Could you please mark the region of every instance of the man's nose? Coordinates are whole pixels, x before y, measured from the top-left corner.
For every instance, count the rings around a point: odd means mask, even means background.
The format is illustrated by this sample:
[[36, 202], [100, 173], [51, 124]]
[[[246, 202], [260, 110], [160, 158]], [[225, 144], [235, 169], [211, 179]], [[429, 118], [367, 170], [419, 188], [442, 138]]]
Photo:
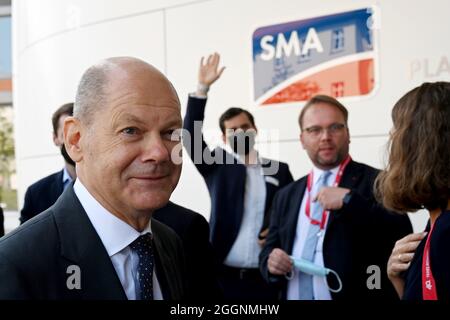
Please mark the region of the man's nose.
[[163, 162], [168, 160], [170, 152], [169, 152], [168, 148], [161, 137], [155, 135], [145, 140], [144, 149], [142, 156], [142, 161], [144, 162], [148, 161]]
[[328, 128], [322, 128], [321, 132], [320, 133], [320, 139], [323, 140], [328, 140], [332, 137], [331, 136], [330, 132]]

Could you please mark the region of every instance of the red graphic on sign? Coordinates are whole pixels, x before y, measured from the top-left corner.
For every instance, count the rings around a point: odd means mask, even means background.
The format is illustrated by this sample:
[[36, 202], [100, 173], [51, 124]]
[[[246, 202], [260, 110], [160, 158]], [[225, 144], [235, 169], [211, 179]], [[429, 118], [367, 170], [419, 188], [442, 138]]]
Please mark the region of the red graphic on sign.
[[277, 93], [262, 103], [264, 105], [278, 103], [282, 103], [288, 101], [308, 101], [313, 95], [322, 94], [338, 97], [361, 96], [370, 93], [374, 87], [374, 63], [373, 59], [366, 59], [336, 66], [316, 73], [292, 84]]

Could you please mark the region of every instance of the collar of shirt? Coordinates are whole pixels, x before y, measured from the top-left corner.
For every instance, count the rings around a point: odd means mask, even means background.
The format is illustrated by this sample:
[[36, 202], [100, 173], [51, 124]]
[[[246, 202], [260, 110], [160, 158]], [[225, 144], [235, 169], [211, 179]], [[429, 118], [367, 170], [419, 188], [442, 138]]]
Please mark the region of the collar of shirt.
[[328, 179], [328, 186], [332, 186], [335, 180], [335, 178], [339, 169], [339, 166], [329, 170], [325, 170], [317, 168], [318, 167], [313, 166], [313, 185], [316, 184], [319, 178], [322, 174], [323, 172], [327, 171], [331, 171], [331, 175]]
[[73, 181], [73, 180], [69, 174], [67, 169], [65, 166], [63, 169], [63, 174], [62, 181], [64, 186], [67, 181], [69, 182], [69, 183]]
[[93, 197], [79, 179], [77, 179], [74, 185], [74, 191], [87, 214], [94, 228], [99, 236], [109, 255], [111, 257], [128, 246], [141, 235], [148, 233], [151, 233], [151, 219], [145, 229], [141, 232], [139, 232], [131, 226], [108, 211]]
[[207, 99], [207, 95], [197, 95], [196, 92], [191, 92], [193, 93], [189, 93], [189, 96], [194, 98], [201, 99], [205, 99], [205, 100]]

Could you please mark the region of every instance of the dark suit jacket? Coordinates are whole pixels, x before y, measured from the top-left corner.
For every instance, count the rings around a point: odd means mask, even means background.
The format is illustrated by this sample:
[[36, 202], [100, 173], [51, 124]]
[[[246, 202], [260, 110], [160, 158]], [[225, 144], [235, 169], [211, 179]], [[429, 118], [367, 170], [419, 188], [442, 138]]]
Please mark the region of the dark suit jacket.
[[2, 237], [3, 236], [5, 231], [4, 230], [4, 219], [3, 210], [0, 206], [0, 237]]
[[[126, 295], [109, 256], [99, 237], [75, 194], [71, 184], [53, 206], [7, 235], [0, 240], [0, 299], [127, 299]], [[173, 300], [183, 299], [185, 290], [184, 277], [184, 260], [181, 241], [177, 235], [169, 228], [155, 220], [152, 220], [153, 243], [156, 271], [164, 299]], [[81, 269], [81, 289], [75, 289], [69, 290], [66, 283], [71, 273], [67, 274], [68, 266], [75, 265]]]
[[216, 301], [222, 297], [221, 289], [217, 280], [217, 265], [213, 262], [215, 261], [211, 244], [209, 240], [209, 227], [208, 223], [204, 217], [198, 213], [176, 204], [170, 201], [166, 206], [154, 212], [153, 218], [165, 224], [173, 229], [181, 239], [183, 244], [186, 260], [187, 271], [188, 289], [187, 299], [193, 301]]
[[[184, 139], [184, 145], [196, 167], [205, 180], [211, 197], [211, 216], [210, 220], [211, 236], [211, 241], [216, 253], [217, 258], [221, 262], [225, 259], [233, 244], [238, 234], [243, 216], [246, 174], [246, 168], [244, 164], [238, 163], [232, 155], [220, 147], [210, 152], [200, 131], [196, 133], [194, 122], [203, 122], [206, 99], [189, 97], [186, 115], [184, 121], [184, 128], [190, 133], [191, 139]], [[261, 159], [266, 181], [266, 194], [265, 213], [263, 229], [268, 226], [270, 208], [274, 194], [282, 187], [293, 181], [288, 165], [285, 163], [267, 159]], [[214, 163], [208, 164], [201, 155], [206, 154], [206, 158], [215, 159], [221, 159], [224, 164]], [[274, 174], [270, 169], [279, 167]]]
[[54, 204], [63, 191], [63, 170], [55, 173], [41, 179], [30, 186], [28, 188], [25, 194], [24, 205], [23, 209], [21, 211], [21, 216], [20, 218], [21, 224], [32, 218], [38, 214], [46, 210]]
[[[407, 215], [401, 215], [390, 213], [376, 202], [373, 195], [373, 182], [379, 172], [375, 169], [363, 164], [351, 161], [346, 168], [339, 186], [351, 189], [353, 194], [349, 202], [339, 210], [330, 213], [323, 245], [323, 251], [324, 265], [334, 270], [340, 275], [343, 285], [342, 291], [338, 293], [332, 293], [333, 300], [348, 299], [391, 299], [396, 299], [396, 294], [386, 275], [386, 265], [395, 241], [412, 232], [412, 227]], [[289, 254], [292, 254], [300, 207], [306, 187], [306, 176], [277, 192], [273, 202], [271, 223], [267, 241], [260, 255], [260, 266], [264, 277], [269, 282], [280, 286], [281, 292], [281, 298], [285, 298], [287, 283], [284, 277], [270, 274], [267, 267], [268, 256], [274, 248], [280, 248]], [[366, 281], [372, 273], [366, 273], [369, 265], [378, 265], [381, 270], [381, 289], [368, 290]], [[328, 280], [331, 288], [339, 287], [334, 276], [329, 276]]]

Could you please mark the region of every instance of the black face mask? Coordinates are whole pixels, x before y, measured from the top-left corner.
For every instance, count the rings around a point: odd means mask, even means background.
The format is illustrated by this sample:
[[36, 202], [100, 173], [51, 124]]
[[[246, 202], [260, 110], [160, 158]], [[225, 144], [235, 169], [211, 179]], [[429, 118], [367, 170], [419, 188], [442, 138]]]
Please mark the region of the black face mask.
[[245, 132], [240, 130], [235, 132], [227, 139], [229, 139], [229, 143], [235, 153], [241, 155], [245, 155], [249, 154], [250, 151], [253, 150], [255, 143], [255, 139], [256, 133], [253, 131], [249, 131]]
[[66, 150], [64, 142], [61, 147], [61, 153], [66, 163], [71, 164], [69, 165], [75, 166], [75, 162], [71, 159]]

